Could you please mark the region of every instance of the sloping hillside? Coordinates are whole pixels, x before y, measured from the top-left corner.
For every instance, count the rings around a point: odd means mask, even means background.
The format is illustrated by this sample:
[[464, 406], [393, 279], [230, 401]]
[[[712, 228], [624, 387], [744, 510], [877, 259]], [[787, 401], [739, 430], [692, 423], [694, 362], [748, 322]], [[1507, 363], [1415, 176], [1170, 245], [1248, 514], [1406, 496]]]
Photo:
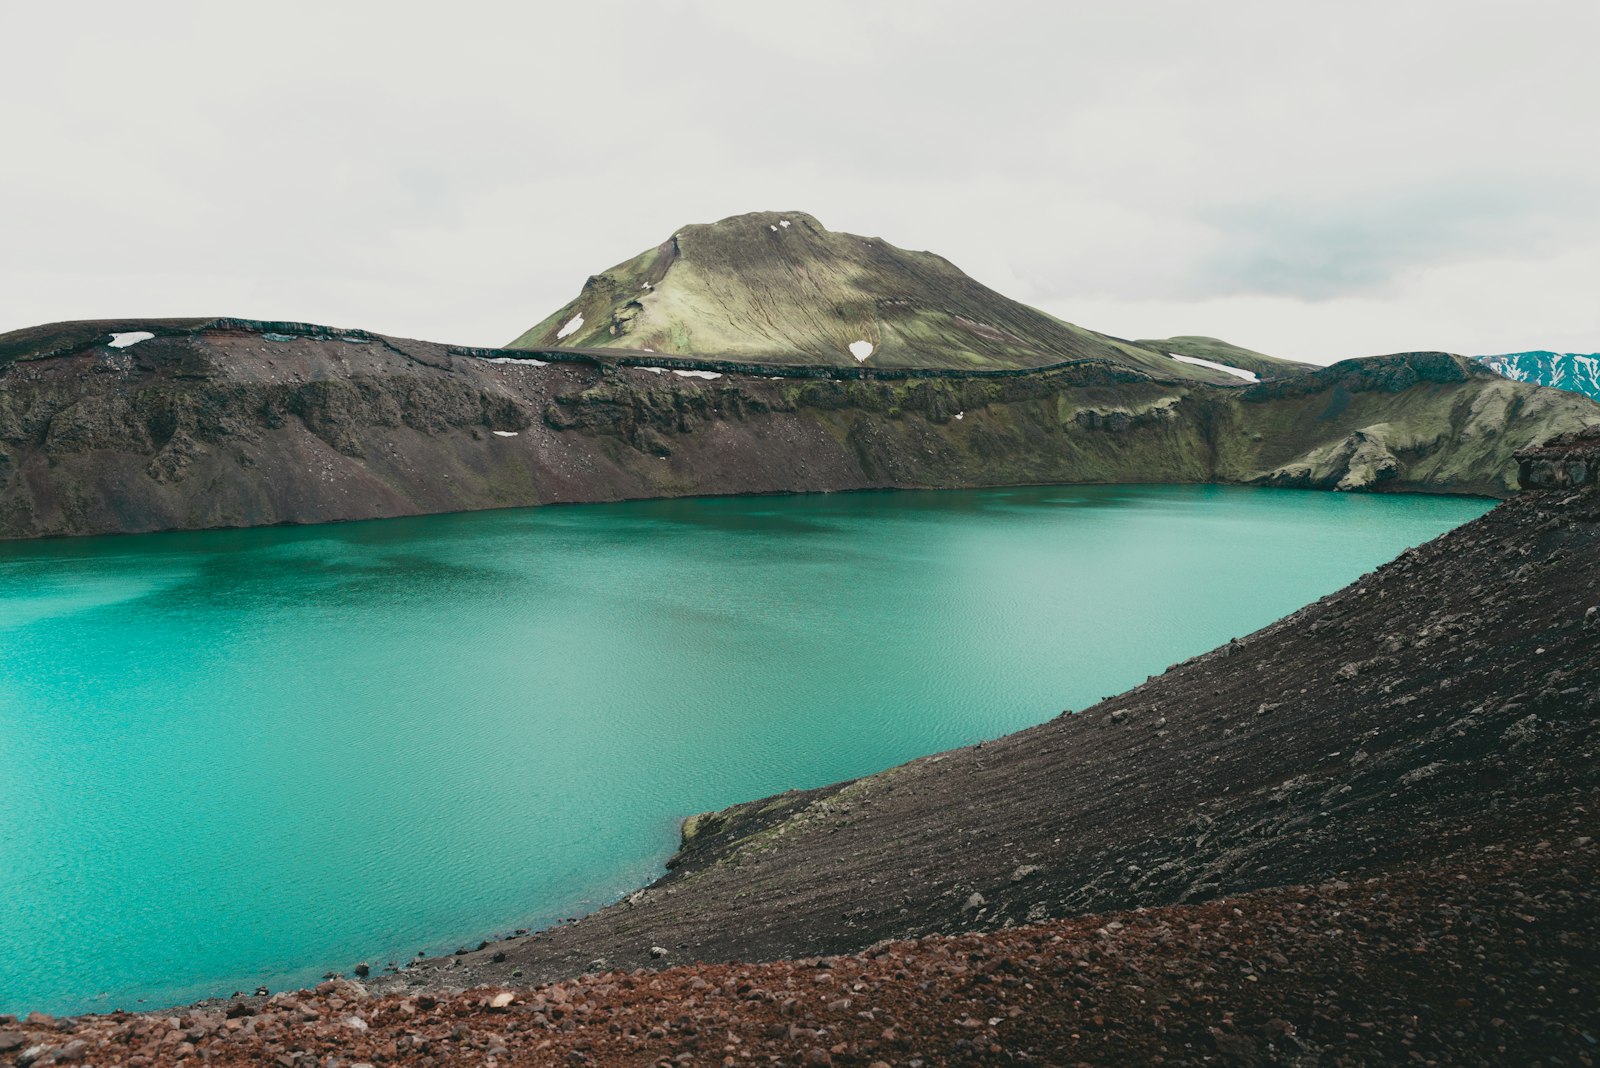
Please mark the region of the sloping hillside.
[[[828, 230], [803, 212], [759, 212], [682, 228], [660, 245], [589, 279], [578, 297], [515, 339], [510, 347], [534, 350], [565, 346], [628, 350], [766, 363], [850, 366], [980, 369], [1035, 367], [1077, 359], [1102, 359], [1164, 377], [1222, 383], [1238, 381], [1227, 374], [1171, 359], [1167, 354], [1066, 323], [982, 286], [940, 255], [903, 250], [883, 240]], [[1287, 373], [1300, 366], [1255, 354], [1252, 369], [1264, 374]]]

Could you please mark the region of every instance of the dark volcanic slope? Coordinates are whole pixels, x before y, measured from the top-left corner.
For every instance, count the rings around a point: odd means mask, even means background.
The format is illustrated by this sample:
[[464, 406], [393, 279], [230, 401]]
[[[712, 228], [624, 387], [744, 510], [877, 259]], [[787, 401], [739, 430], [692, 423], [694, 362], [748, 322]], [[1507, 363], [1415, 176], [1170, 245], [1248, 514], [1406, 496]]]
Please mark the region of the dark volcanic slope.
[[988, 930], [1098, 910], [1199, 901], [1263, 887], [1452, 865], [1496, 865], [1511, 848], [1565, 852], [1590, 845], [1600, 795], [1600, 560], [1600, 430], [1535, 463], [1529, 483], [1561, 487], [1524, 495], [1261, 631], [1176, 667], [1124, 695], [993, 743], [926, 758], [835, 789], [756, 802], [696, 820], [673, 872], [653, 887], [571, 925], [411, 969], [399, 983], [432, 984], [566, 976], [604, 965], [627, 968], [662, 960], [758, 960], [855, 951], [882, 939], [942, 931]]
[[[1510, 486], [1515, 448], [1600, 420], [1600, 406], [1577, 395], [1508, 381], [1465, 360], [1441, 354], [1406, 354], [1351, 361], [1285, 380], [1232, 387], [1161, 377], [1098, 360], [998, 373], [847, 368], [786, 368], [568, 350], [532, 353], [469, 349], [304, 324], [209, 319], [70, 323], [0, 335], [0, 538], [317, 522], [537, 504], [693, 495], [1086, 482], [1235, 482], [1340, 489], [1411, 489], [1496, 494]], [[155, 334], [126, 348], [109, 345], [113, 332]]]

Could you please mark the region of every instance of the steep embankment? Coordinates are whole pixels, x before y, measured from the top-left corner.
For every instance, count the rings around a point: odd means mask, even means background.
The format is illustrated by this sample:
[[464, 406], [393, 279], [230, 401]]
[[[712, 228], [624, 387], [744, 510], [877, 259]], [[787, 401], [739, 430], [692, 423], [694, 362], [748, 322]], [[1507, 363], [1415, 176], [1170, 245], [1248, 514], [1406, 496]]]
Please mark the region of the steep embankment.
[[981, 373], [850, 368], [777, 368], [580, 352], [518, 353], [469, 349], [307, 325], [226, 320], [168, 320], [62, 324], [0, 336], [0, 536], [14, 537], [319, 522], [510, 506], [668, 496], [1072, 482], [1237, 482], [1347, 489], [1382, 488], [1498, 494], [1510, 485], [1516, 447], [1600, 420], [1600, 406], [1572, 394], [1510, 382], [1457, 357], [1415, 353], [1353, 361], [1291, 379], [1228, 387], [1160, 377], [1096, 360], [1037, 370]]
[[[537, 350], [563, 344], [737, 360], [767, 364], [945, 368], [970, 370], [1036, 367], [1092, 357], [1171, 379], [1225, 383], [1236, 380], [1224, 372], [1172, 359], [1168, 350], [1115, 338], [1062, 321], [983, 286], [940, 255], [901, 249], [882, 240], [829, 230], [803, 212], [759, 212], [683, 227], [661, 245], [589, 278], [579, 296], [511, 342], [511, 347]], [[1263, 377], [1293, 373], [1305, 366], [1238, 349]]]
[[923, 759], [853, 782], [754, 802], [690, 821], [682, 850], [661, 882], [577, 923], [410, 969], [400, 983], [424, 985], [567, 976], [595, 968], [697, 960], [759, 960], [857, 951], [882, 939], [1000, 928], [1100, 910], [1173, 905], [1278, 886], [1389, 873], [1496, 864], [1512, 850], [1592, 855], [1600, 774], [1600, 440], [1599, 428], [1532, 457], [1527, 482], [1549, 489], [1523, 495], [1289, 617], [1087, 710], [996, 741]]

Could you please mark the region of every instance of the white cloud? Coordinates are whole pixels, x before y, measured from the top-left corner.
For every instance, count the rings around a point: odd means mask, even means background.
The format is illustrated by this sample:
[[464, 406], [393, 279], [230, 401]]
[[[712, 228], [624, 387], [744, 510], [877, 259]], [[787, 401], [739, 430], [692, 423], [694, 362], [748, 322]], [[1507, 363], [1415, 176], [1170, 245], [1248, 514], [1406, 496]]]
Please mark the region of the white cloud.
[[574, 296], [586, 276], [662, 240], [680, 225], [756, 209], [809, 210], [828, 225], [942, 253], [986, 283], [1084, 325], [1126, 336], [1211, 333], [1301, 359], [1415, 347], [1600, 349], [1594, 310], [1600, 260], [1600, 71], [1588, 53], [1600, 33], [1600, 5], [1533, 0], [1510, 15], [1501, 4], [1397, 0], [1312, 7], [1255, 1], [1105, 5], [827, 0], [804, 11], [713, 0], [571, 5], [352, 3], [279, 3], [270, 13], [197, 3], [15, 7], [0, 16], [0, 34], [17, 45], [0, 72], [0, 92], [16, 103], [0, 115], [10, 165], [0, 175], [0, 330], [60, 318], [221, 313], [314, 320], [467, 343], [503, 343]]
[[1543, 260], [1485, 259], [1454, 263], [1414, 273], [1401, 280], [1392, 292], [1319, 300], [1276, 295], [1229, 296], [1192, 300], [1148, 300], [1105, 294], [1078, 297], [1068, 305], [1041, 304], [1055, 315], [1095, 323], [1097, 329], [1124, 337], [1164, 337], [1180, 334], [1216, 335], [1260, 351], [1324, 363], [1355, 356], [1387, 352], [1442, 349], [1471, 355], [1547, 348], [1561, 351], [1590, 352], [1600, 350], [1600, 304], [1593, 297], [1595, 280], [1600, 277], [1600, 250], [1590, 250]]

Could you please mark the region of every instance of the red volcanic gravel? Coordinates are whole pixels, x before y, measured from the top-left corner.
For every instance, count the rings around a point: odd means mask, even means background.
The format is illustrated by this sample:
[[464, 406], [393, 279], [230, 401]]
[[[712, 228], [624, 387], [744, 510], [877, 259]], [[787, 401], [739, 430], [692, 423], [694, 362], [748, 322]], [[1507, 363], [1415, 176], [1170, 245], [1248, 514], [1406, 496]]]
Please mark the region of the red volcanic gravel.
[[332, 980], [315, 989], [156, 1015], [0, 1019], [0, 1063], [151, 1066], [181, 1064], [305, 1066], [410, 1065], [890, 1065], [1043, 1064], [1592, 1065], [1600, 1036], [1599, 851], [1587, 837], [1520, 850], [1488, 850], [1479, 864], [1264, 891], [1204, 903], [1077, 918], [993, 932], [885, 943], [856, 955], [761, 964], [721, 964], [593, 975], [531, 989], [481, 988], [461, 993], [370, 996], [356, 983]]

